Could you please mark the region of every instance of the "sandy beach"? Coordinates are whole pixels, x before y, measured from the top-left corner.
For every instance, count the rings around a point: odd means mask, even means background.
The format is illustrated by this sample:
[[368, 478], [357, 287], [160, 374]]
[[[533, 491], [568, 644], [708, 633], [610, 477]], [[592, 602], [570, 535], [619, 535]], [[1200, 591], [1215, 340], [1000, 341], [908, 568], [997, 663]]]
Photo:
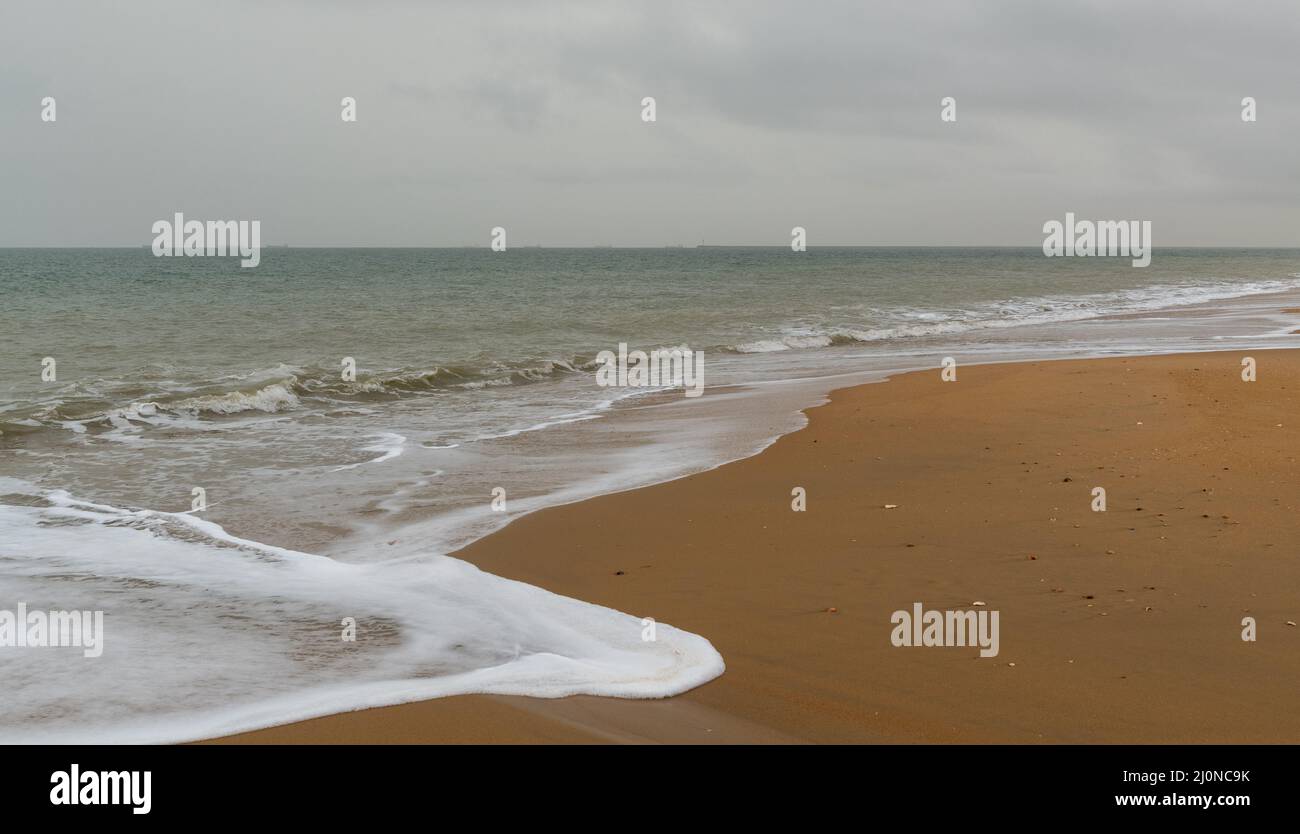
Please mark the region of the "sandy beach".
[[[1294, 428], [1300, 424], [1300, 351], [1255, 351], [959, 367], [956, 382], [942, 382], [938, 368], [834, 392], [829, 403], [808, 411], [809, 424], [754, 457], [677, 481], [537, 512], [455, 554], [485, 570], [692, 631], [709, 639], [727, 661], [725, 675], [684, 695], [661, 701], [463, 696], [331, 716], [226, 738], [239, 743], [602, 742], [1189, 742], [1300, 742], [1300, 715], [1293, 707], [1300, 680], [1300, 560], [1288, 544], [1299, 539]], [[920, 601], [928, 609], [967, 609], [976, 601], [1000, 613], [1000, 653], [983, 659], [976, 648], [894, 647], [890, 614]], [[1247, 354], [1258, 361], [1258, 381], [1243, 382], [1241, 360]], [[1107, 511], [1092, 511], [1094, 486], [1106, 489]], [[790, 507], [795, 486], [807, 490], [806, 512]], [[1256, 619], [1257, 641], [1242, 640], [1244, 617]]]

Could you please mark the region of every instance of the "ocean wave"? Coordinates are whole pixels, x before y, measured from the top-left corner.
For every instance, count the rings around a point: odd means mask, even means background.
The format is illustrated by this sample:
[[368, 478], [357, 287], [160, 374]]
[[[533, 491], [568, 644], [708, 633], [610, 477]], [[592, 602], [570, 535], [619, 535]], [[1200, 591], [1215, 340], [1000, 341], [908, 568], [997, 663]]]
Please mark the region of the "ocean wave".
[[[429, 368], [401, 368], [359, 373], [355, 380], [343, 380], [339, 371], [281, 365], [250, 372], [177, 382], [167, 390], [143, 393], [138, 383], [101, 381], [94, 396], [66, 396], [34, 402], [9, 404], [0, 423], [0, 437], [14, 438], [44, 431], [80, 433], [107, 431], [130, 432], [151, 427], [208, 431], [214, 428], [212, 421], [253, 413], [269, 414], [390, 401], [434, 394], [540, 383], [554, 378], [583, 374], [594, 361], [576, 357], [569, 359], [547, 359], [513, 365], [493, 360], [482, 364], [440, 365]], [[113, 399], [113, 389], [131, 399]]]
[[283, 383], [275, 383], [251, 392], [232, 391], [224, 394], [195, 397], [158, 407], [173, 411], [197, 414], [236, 414], [248, 411], [259, 411], [267, 413], [273, 413], [297, 407], [300, 403], [298, 396]]
[[[185, 379], [184, 373], [171, 366], [148, 368], [157, 390], [148, 390], [139, 378], [99, 379], [67, 384], [41, 401], [6, 404], [0, 424], [0, 441], [14, 442], [45, 431], [82, 438], [111, 430], [110, 438], [131, 440], [150, 427], [182, 431], [217, 431], [250, 414], [321, 413], [418, 397], [463, 394], [537, 384], [589, 374], [599, 367], [594, 350], [587, 353], [509, 361], [496, 357], [418, 367], [359, 370], [355, 379], [344, 379], [336, 367], [277, 364], [251, 371]], [[961, 335], [986, 330], [1075, 321], [1169, 309], [1297, 288], [1300, 272], [1278, 280], [1149, 286], [1124, 290], [1072, 295], [1011, 297], [949, 308], [832, 306], [825, 313], [728, 343], [690, 346], [708, 353], [760, 354]]]
[[777, 339], [763, 339], [724, 348], [739, 353], [762, 353], [783, 351], [793, 349], [826, 347], [833, 344], [833, 336], [825, 335], [785, 335]]
[[1112, 316], [1181, 308], [1221, 300], [1293, 290], [1298, 286], [1294, 279], [1243, 283], [1228, 283], [1205, 285], [1163, 285], [1127, 290], [1072, 296], [1033, 296], [973, 304], [964, 309], [934, 310], [903, 308], [871, 310], [871, 317], [880, 323], [873, 326], [854, 326], [845, 322], [817, 325], [801, 324], [777, 335], [718, 347], [719, 351], [740, 354], [773, 352], [961, 334], [977, 331], [1090, 320]]
[[559, 375], [580, 373], [582, 360], [575, 358], [538, 360], [530, 364], [514, 365], [493, 361], [480, 365], [467, 364], [441, 365], [426, 369], [391, 369], [359, 374], [356, 380], [342, 380], [337, 373], [305, 375], [295, 379], [294, 390], [304, 396], [337, 399], [399, 398], [406, 395], [460, 389], [466, 390], [541, 382]]

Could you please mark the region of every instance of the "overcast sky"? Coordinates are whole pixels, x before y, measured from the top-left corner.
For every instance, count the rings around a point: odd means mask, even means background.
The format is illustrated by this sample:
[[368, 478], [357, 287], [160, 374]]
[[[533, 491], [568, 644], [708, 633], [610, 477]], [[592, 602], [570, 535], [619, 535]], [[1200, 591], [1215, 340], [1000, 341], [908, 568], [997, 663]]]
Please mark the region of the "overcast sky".
[[[1300, 245], [1300, 2], [1275, 2], [940, 2], [936, 0], [804, 2], [425, 2], [248, 0], [83, 2], [4, 0], [0, 5], [0, 246], [144, 245], [154, 221], [182, 211], [191, 219], [260, 219], [264, 245], [487, 245], [492, 226], [506, 226], [510, 245], [788, 244], [792, 225], [807, 227], [809, 245], [1040, 245], [1043, 222], [1069, 212], [1095, 219], [1150, 219], [1156, 245]], [[957, 98], [957, 123], [940, 121], [942, 97]], [[57, 97], [57, 122], [40, 121], [42, 97]], [[343, 96], [358, 100], [358, 122], [340, 121]], [[1241, 121], [1242, 97], [1258, 99], [1258, 122]], [[658, 122], [641, 122], [642, 97], [656, 97]]]

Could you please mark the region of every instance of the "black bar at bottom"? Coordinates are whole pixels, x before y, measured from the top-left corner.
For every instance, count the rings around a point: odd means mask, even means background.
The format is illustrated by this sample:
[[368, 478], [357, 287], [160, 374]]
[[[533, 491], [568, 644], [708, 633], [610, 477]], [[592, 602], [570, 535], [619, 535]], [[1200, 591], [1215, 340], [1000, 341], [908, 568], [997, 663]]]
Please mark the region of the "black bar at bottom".
[[[0, 756], [0, 802], [5, 812], [33, 814], [42, 819], [115, 820], [319, 820], [328, 823], [374, 814], [436, 814], [442, 825], [450, 814], [486, 814], [498, 824], [507, 818], [559, 826], [601, 813], [613, 825], [620, 819], [672, 826], [674, 817], [697, 805], [704, 810], [768, 813], [780, 809], [795, 811], [811, 826], [831, 811], [837, 817], [852, 809], [969, 819], [1034, 819], [1035, 813], [1123, 817], [1180, 821], [1191, 815], [1226, 822], [1254, 810], [1286, 811], [1295, 785], [1296, 746], [879, 746], [771, 747], [517, 747], [226, 746], [140, 747], [7, 747]], [[147, 771], [148, 813], [143, 811]], [[86, 804], [97, 797], [111, 804]], [[75, 804], [69, 792], [79, 786]]]

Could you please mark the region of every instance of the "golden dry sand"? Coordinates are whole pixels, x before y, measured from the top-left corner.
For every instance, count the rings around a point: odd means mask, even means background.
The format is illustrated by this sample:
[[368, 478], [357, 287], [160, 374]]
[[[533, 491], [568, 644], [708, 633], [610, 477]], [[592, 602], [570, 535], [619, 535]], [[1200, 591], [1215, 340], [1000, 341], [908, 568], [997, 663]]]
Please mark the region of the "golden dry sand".
[[[942, 383], [937, 369], [836, 392], [828, 405], [809, 411], [810, 424], [753, 458], [671, 483], [537, 512], [457, 554], [494, 573], [690, 630], [710, 639], [728, 663], [724, 676], [682, 696], [661, 701], [464, 696], [338, 715], [232, 737], [237, 742], [550, 742], [635, 741], [714, 742], [1300, 742], [1300, 627], [1300, 540], [1296, 429], [1300, 427], [1300, 352], [1256, 351], [1258, 382], [1242, 382], [1239, 353], [960, 367], [957, 382]], [[975, 648], [898, 648], [890, 645], [891, 613], [920, 602], [933, 609], [965, 609], [978, 599], [1000, 612], [1000, 655], [983, 660]], [[1258, 641], [1242, 641], [1242, 617], [1257, 618]], [[807, 512], [791, 511], [791, 489], [807, 489]], [[1107, 489], [1107, 512], [1091, 511], [1093, 487]]]

